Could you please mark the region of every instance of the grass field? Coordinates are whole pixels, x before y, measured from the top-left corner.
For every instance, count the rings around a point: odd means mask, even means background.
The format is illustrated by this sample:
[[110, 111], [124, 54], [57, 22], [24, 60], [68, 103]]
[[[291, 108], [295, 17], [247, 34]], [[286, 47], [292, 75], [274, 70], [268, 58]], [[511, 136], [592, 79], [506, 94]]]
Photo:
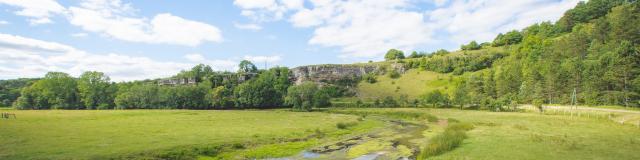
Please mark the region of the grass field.
[[[187, 154], [193, 150], [209, 149], [214, 151], [200, 151], [195, 153], [215, 152], [216, 146], [232, 144], [238, 148], [249, 148], [258, 147], [262, 144], [269, 144], [292, 141], [291, 139], [301, 138], [321, 132], [329, 137], [358, 132], [363, 132], [378, 125], [374, 122], [360, 122], [356, 130], [341, 130], [336, 128], [336, 124], [340, 122], [352, 122], [357, 121], [357, 116], [320, 113], [310, 113], [279, 111], [198, 111], [166, 110], [128, 110], [124, 111], [48, 110], [33, 111], [5, 110], [17, 114], [17, 119], [0, 119], [0, 159], [87, 159], [96, 158], [100, 159], [112, 157], [141, 158], [145, 156], [159, 157], [170, 157], [182, 154]], [[297, 142], [284, 145], [268, 147], [250, 152], [237, 152], [243, 154], [257, 156], [264, 156], [276, 151], [280, 153], [296, 153], [305, 147], [313, 145], [322, 141], [309, 139], [303, 143]]]
[[[451, 118], [474, 125], [474, 129], [468, 131], [468, 137], [461, 146], [453, 150], [428, 159], [640, 159], [640, 128], [629, 125], [622, 125], [606, 119], [579, 117], [572, 117], [564, 115], [549, 115], [534, 113], [504, 112], [470, 111], [451, 109], [346, 109], [346, 111], [357, 112], [399, 112], [426, 113], [437, 116], [441, 119]], [[425, 132], [428, 137], [434, 133]]]
[[363, 82], [358, 84], [358, 98], [365, 99], [370, 99], [383, 98], [387, 96], [398, 97], [403, 94], [407, 95], [410, 99], [414, 99], [427, 92], [438, 89], [446, 93], [451, 92], [454, 88], [455, 83], [451, 83], [451, 81], [458, 81], [457, 77], [450, 74], [444, 74], [428, 71], [421, 71], [417, 69], [411, 69], [397, 79], [393, 79], [386, 75], [378, 75], [376, 83], [369, 83]]
[[[2, 110], [17, 114], [17, 119], [0, 119], [0, 153], [0, 159], [148, 159], [153, 158], [174, 159], [178, 158], [195, 159], [247, 159], [295, 156], [305, 150], [322, 146], [340, 146], [355, 136], [362, 137], [356, 144], [342, 152], [333, 152], [324, 156], [335, 158], [366, 156], [384, 153], [391, 157], [411, 154], [411, 144], [429, 144], [433, 137], [440, 135], [445, 127], [455, 121], [473, 125], [472, 129], [466, 132], [467, 136], [457, 148], [433, 155], [428, 159], [640, 159], [640, 126], [621, 124], [605, 118], [563, 115], [552, 112], [541, 114], [533, 112], [496, 112], [448, 109], [393, 108], [379, 109], [331, 109], [326, 112], [291, 112], [284, 110], [250, 111], [213, 111], [165, 110], [109, 110], [95, 111], [73, 110], [44, 110], [36, 111]], [[400, 122], [388, 121], [397, 119], [428, 127], [421, 131], [421, 127], [405, 128]], [[402, 142], [408, 138], [412, 138], [399, 147], [394, 147], [395, 142]], [[369, 118], [379, 116], [384, 118]]]

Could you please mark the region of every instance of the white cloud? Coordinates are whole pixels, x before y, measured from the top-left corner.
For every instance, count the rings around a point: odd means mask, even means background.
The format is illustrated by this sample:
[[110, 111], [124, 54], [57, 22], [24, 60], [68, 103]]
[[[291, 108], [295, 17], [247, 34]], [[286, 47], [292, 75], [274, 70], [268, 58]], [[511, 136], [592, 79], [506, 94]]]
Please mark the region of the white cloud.
[[[85, 71], [101, 71], [108, 75], [115, 81], [126, 81], [166, 77], [175, 74], [181, 70], [188, 69], [196, 64], [194, 61], [186, 63], [182, 62], [160, 61], [155, 60], [145, 57], [137, 57], [114, 53], [106, 54], [98, 54], [90, 53], [62, 44], [34, 39], [18, 36], [0, 33], [0, 57], [4, 57], [0, 61], [0, 79], [16, 78], [23, 77], [42, 77], [46, 72], [53, 71], [60, 71], [68, 73], [74, 76], [78, 76]], [[221, 60], [207, 60], [203, 58], [197, 59], [199, 63], [212, 64], [218, 67], [213, 69], [224, 69], [232, 63], [237, 64], [236, 62]]]
[[528, 0], [508, 1], [486, 0], [475, 0], [467, 1], [457, 0], [445, 7], [436, 9], [427, 13], [429, 21], [428, 23], [435, 26], [435, 28], [439, 28], [450, 35], [450, 41], [459, 44], [468, 42], [472, 40], [485, 41], [491, 41], [499, 33], [505, 32], [516, 29], [521, 29], [529, 25], [545, 21], [555, 21], [567, 10], [575, 6], [579, 0], [564, 0], [560, 1], [552, 0]]
[[40, 24], [52, 23], [51, 17], [55, 14], [61, 14], [65, 12], [65, 8], [58, 3], [54, 0], [0, 0], [0, 4], [4, 4], [20, 8], [21, 10], [13, 12], [17, 15], [28, 17], [31, 24], [35, 25]]
[[10, 24], [10, 22], [2, 20], [0, 20], [0, 25], [5, 25]]
[[251, 23], [249, 24], [242, 24], [235, 22], [234, 23], [234, 27], [238, 28], [239, 29], [249, 30], [256, 31], [260, 30], [263, 28], [260, 25]]
[[[259, 19], [260, 15], [277, 15], [276, 19], [286, 18], [294, 27], [309, 28], [315, 29], [308, 43], [314, 45], [339, 48], [342, 53], [340, 57], [348, 58], [367, 57], [380, 57], [387, 49], [396, 48], [403, 50], [413, 50], [417, 48], [439, 48], [443, 46], [458, 46], [471, 40], [490, 41], [499, 33], [515, 29], [520, 29], [534, 23], [557, 20], [566, 10], [572, 8], [579, 0], [520, 0], [514, 1], [492, 0], [435, 0], [428, 2], [436, 7], [427, 9], [417, 6], [423, 1], [407, 0], [353, 0], [349, 1], [335, 0], [311, 0], [303, 2], [296, 2], [298, 7], [280, 7], [285, 5], [280, 1], [252, 1], [236, 0], [234, 4], [244, 10], [241, 14], [253, 19]], [[310, 4], [306, 8], [304, 3]]]
[[397, 48], [405, 50], [409, 50], [431, 41], [431, 30], [428, 24], [424, 22], [424, 13], [402, 9], [410, 6], [407, 0], [387, 0], [367, 1], [363, 0], [361, 1], [311, 1], [314, 7], [310, 9], [304, 9], [292, 15], [290, 21], [295, 27], [315, 27], [313, 37], [309, 40], [309, 44], [318, 45], [328, 47], [339, 47], [343, 53], [342, 57], [378, 57], [390, 48]]
[[273, 21], [282, 19], [287, 12], [302, 9], [304, 4], [304, 0], [234, 0], [234, 4], [242, 9], [241, 15], [246, 16], [258, 22], [262, 22]]
[[125, 4], [118, 0], [109, 1], [105, 0], [89, 0], [81, 3], [80, 6], [69, 8], [70, 15], [68, 17], [71, 24], [78, 26], [87, 31], [99, 33], [117, 39], [134, 42], [141, 42], [155, 44], [170, 44], [190, 46], [196, 46], [206, 42], [221, 42], [223, 39], [220, 30], [215, 26], [200, 22], [189, 20], [167, 13], [158, 14], [149, 20], [148, 18], [140, 18], [132, 17], [134, 9], [129, 4]]

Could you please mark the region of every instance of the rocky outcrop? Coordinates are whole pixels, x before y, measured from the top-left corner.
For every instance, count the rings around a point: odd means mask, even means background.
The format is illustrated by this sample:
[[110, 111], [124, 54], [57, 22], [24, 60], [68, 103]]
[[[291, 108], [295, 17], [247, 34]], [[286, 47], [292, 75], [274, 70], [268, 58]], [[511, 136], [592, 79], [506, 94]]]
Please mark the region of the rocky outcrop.
[[292, 74], [292, 80], [297, 84], [307, 81], [312, 81], [318, 83], [324, 83], [328, 82], [337, 81], [347, 78], [359, 78], [369, 73], [377, 73], [375, 74], [383, 73], [389, 68], [400, 72], [404, 72], [404, 67], [399, 64], [397, 65], [393, 64], [389, 65], [379, 64], [350, 64], [346, 65], [334, 64], [326, 64], [324, 65], [318, 65], [302, 66], [291, 69]]

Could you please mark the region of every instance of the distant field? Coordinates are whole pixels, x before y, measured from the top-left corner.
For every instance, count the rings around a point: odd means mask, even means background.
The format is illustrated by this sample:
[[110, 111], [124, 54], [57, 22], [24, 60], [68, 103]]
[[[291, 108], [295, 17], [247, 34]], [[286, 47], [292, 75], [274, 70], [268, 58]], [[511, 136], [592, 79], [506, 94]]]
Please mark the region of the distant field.
[[[78, 110], [43, 110], [37, 111], [5, 110], [16, 114], [18, 119], [0, 119], [0, 159], [84, 159], [112, 157], [118, 157], [143, 153], [154, 155], [172, 155], [163, 153], [200, 147], [215, 146], [225, 144], [244, 144], [243, 148], [248, 145], [267, 143], [275, 143], [283, 140], [307, 137], [318, 130], [330, 135], [345, 134], [358, 131], [336, 129], [336, 123], [356, 121], [356, 116], [319, 113], [310, 113], [279, 111], [205, 111], [159, 110], [94, 111]], [[313, 145], [318, 141], [308, 141], [308, 143], [298, 143], [296, 148], [272, 148], [284, 154], [290, 152], [297, 153], [306, 146]], [[375, 123], [369, 123], [365, 121], [360, 123], [364, 132], [367, 127], [374, 127]], [[254, 153], [253, 154], [260, 157], [260, 153]], [[291, 152], [285, 149], [293, 149]]]
[[476, 128], [468, 132], [469, 138], [458, 148], [435, 157], [429, 159], [530, 159], [534, 160], [541, 159], [640, 159], [640, 128], [632, 125], [624, 125], [605, 119], [581, 117], [562, 115], [549, 115], [534, 113], [502, 112], [470, 111], [451, 109], [422, 109], [400, 108], [398, 109], [347, 109], [345, 110], [357, 111], [396, 112], [400, 111], [418, 113], [428, 113], [437, 116], [442, 119], [447, 118], [453, 118], [463, 122], [473, 123]]
[[454, 89], [455, 83], [450, 83], [450, 81], [458, 81], [457, 77], [450, 74], [444, 74], [428, 71], [420, 71], [418, 68], [409, 70], [399, 78], [395, 79], [390, 78], [388, 75], [379, 75], [377, 78], [377, 82], [372, 84], [370, 83], [362, 82], [358, 84], [358, 97], [362, 99], [368, 99], [383, 98], [387, 96], [399, 97], [400, 95], [405, 94], [411, 99], [415, 99], [426, 92], [438, 89], [446, 93], [450, 92]]

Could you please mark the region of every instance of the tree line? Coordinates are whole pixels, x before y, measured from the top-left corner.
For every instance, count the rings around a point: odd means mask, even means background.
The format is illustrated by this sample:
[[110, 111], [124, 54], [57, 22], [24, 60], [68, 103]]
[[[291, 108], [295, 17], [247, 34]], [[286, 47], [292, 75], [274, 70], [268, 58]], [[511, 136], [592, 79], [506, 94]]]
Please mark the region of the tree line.
[[319, 87], [315, 84], [310, 82], [299, 86], [293, 86], [289, 79], [289, 69], [285, 67], [276, 67], [266, 70], [258, 70], [250, 61], [241, 61], [238, 72], [214, 72], [210, 66], [201, 64], [194, 67], [190, 70], [182, 71], [171, 78], [194, 78], [197, 83], [192, 85], [158, 85], [156, 80], [149, 80], [117, 83], [111, 82], [109, 77], [103, 73], [93, 71], [85, 72], [77, 78], [61, 72], [49, 72], [41, 79], [21, 89], [19, 98], [13, 102], [13, 106], [18, 109], [227, 109], [260, 108], [293, 107], [299, 110], [308, 110], [312, 107], [325, 107], [330, 105], [329, 100], [330, 96], [338, 96], [342, 91], [334, 86]]

